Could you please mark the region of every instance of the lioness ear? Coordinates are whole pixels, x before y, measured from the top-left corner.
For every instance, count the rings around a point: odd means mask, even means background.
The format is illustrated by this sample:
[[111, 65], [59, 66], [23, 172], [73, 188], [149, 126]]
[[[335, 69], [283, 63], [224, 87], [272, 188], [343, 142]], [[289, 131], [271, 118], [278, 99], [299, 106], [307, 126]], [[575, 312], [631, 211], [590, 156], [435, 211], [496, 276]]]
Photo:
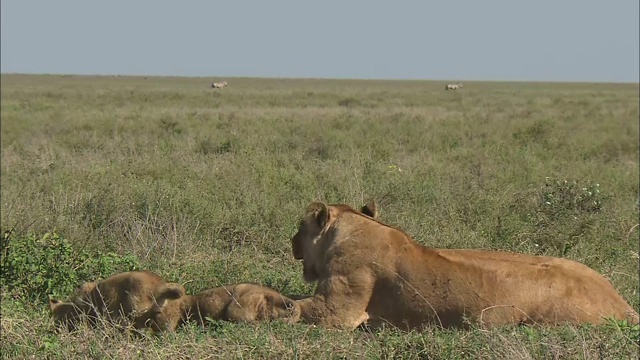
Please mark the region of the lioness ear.
[[307, 208], [307, 215], [313, 215], [316, 219], [319, 227], [324, 227], [324, 226], [328, 220], [329, 216], [329, 211], [327, 205], [321, 202], [314, 202]]
[[378, 206], [374, 199], [361, 208], [361, 212], [364, 214], [369, 216], [375, 219], [378, 218], [379, 214], [378, 210]]

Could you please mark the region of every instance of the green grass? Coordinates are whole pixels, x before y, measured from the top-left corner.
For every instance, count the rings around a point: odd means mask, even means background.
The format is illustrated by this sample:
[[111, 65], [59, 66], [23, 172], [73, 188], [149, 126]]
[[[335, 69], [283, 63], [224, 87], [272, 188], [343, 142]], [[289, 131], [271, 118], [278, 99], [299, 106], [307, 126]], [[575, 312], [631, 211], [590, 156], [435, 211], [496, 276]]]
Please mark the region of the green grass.
[[[307, 204], [315, 200], [359, 206], [371, 198], [381, 202], [381, 220], [407, 231], [419, 242], [430, 247], [497, 249], [564, 257], [582, 262], [605, 275], [634, 307], [638, 308], [639, 84], [594, 84], [465, 82], [461, 91], [444, 91], [444, 82], [269, 79], [228, 78], [229, 88], [210, 90], [211, 78], [170, 78], [1, 75], [1, 227], [23, 236], [55, 231], [84, 252], [134, 254], [142, 267], [183, 283], [190, 293], [233, 282], [258, 282], [288, 294], [309, 294], [314, 288], [301, 280], [301, 268], [291, 254], [290, 239]], [[55, 335], [46, 311], [46, 295], [26, 302], [6, 287], [2, 289], [2, 354], [8, 358], [44, 357], [55, 358], [335, 358], [528, 359], [532, 358], [623, 359], [637, 356], [637, 331], [627, 326], [477, 329], [464, 331], [430, 329], [422, 333], [403, 333], [388, 329], [376, 333], [331, 331], [302, 325], [262, 324], [258, 326], [219, 324], [206, 330], [191, 328], [159, 338], [135, 338], [106, 329]]]

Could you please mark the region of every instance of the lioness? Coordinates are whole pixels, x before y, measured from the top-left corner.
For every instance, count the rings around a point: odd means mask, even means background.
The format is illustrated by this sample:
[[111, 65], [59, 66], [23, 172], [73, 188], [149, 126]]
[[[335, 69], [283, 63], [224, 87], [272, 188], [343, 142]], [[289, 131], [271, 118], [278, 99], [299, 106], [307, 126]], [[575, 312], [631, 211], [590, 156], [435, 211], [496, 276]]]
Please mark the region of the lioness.
[[289, 323], [295, 323], [299, 321], [300, 315], [300, 308], [294, 301], [282, 295], [273, 289], [256, 284], [245, 283], [218, 287], [193, 295], [185, 295], [178, 299], [168, 301], [165, 306], [156, 308], [152, 317], [153, 323], [158, 325], [156, 331], [169, 330], [174, 331], [181, 325], [189, 321], [193, 321], [204, 326], [206, 319], [230, 321], [235, 322], [247, 322], [266, 321], [278, 319], [282, 319]]
[[57, 326], [66, 325], [70, 331], [75, 329], [82, 316], [86, 315], [92, 325], [96, 325], [99, 315], [108, 322], [126, 325], [128, 323], [139, 329], [152, 326], [148, 322], [150, 316], [149, 309], [163, 307], [169, 299], [177, 299], [184, 295], [184, 287], [176, 283], [167, 283], [158, 275], [149, 271], [133, 271], [116, 274], [100, 282], [86, 282], [81, 285], [77, 292], [70, 300], [66, 302], [51, 298], [49, 302], [50, 312]]
[[318, 281], [314, 296], [299, 301], [302, 319], [306, 322], [332, 327], [353, 329], [366, 320], [386, 322], [399, 328], [409, 330], [432, 324], [448, 327], [467, 327], [467, 319], [486, 327], [513, 324], [603, 323], [603, 318], [627, 319], [638, 324], [638, 314], [618, 293], [609, 281], [593, 270], [579, 263], [565, 259], [496, 251], [431, 249], [420, 245], [402, 230], [383, 224], [367, 214], [358, 212], [346, 205], [331, 205], [315, 202], [308, 207], [292, 240], [293, 257], [303, 261], [303, 277], [308, 282]]

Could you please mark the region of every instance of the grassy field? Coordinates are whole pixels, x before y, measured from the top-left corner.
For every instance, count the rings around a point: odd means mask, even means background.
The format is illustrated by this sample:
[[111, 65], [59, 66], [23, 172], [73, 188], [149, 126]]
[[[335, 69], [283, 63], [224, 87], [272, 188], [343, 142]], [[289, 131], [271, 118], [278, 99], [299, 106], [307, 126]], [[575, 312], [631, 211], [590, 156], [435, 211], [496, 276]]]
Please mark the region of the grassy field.
[[359, 206], [372, 198], [380, 201], [382, 221], [404, 229], [422, 244], [437, 248], [497, 249], [570, 258], [581, 262], [604, 274], [633, 306], [638, 308], [639, 84], [601, 84], [465, 82], [461, 91], [444, 91], [445, 82], [226, 78], [230, 87], [220, 90], [209, 89], [212, 78], [169, 78], [1, 75], [1, 227], [14, 233], [3, 236], [2, 355], [7, 358], [105, 358], [144, 359], [229, 358], [628, 359], [638, 355], [638, 330], [624, 324], [549, 328], [530, 327], [456, 331], [431, 328], [421, 333], [404, 333], [392, 330], [343, 332], [277, 322], [258, 326], [215, 323], [205, 330], [192, 327], [165, 336], [136, 338], [107, 328], [55, 335], [47, 311], [47, 295], [65, 296], [82, 280], [133, 267], [154, 270], [171, 281], [183, 282], [190, 293], [233, 282], [258, 282], [288, 294], [311, 294], [314, 286], [303, 283], [301, 265], [292, 258], [290, 239], [307, 204], [315, 200]]

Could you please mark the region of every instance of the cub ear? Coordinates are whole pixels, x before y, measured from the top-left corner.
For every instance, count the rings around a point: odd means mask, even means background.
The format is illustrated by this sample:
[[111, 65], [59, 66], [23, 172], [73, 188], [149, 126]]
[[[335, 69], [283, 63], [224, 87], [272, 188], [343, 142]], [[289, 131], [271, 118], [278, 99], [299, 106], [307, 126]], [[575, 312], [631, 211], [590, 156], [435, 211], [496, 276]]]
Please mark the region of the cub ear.
[[97, 283], [95, 282], [85, 282], [81, 285], [80, 290], [83, 293], [89, 293], [93, 291], [96, 287]]
[[49, 307], [51, 311], [54, 311], [59, 305], [62, 301], [57, 299], [51, 298], [53, 297], [49, 297]]
[[166, 305], [168, 300], [175, 300], [179, 299], [183, 296], [185, 296], [185, 288], [181, 284], [177, 283], [167, 283], [158, 287], [154, 292], [154, 296], [159, 307], [162, 308]]
[[361, 208], [361, 213], [362, 213], [371, 217], [375, 219], [377, 219], [379, 215], [378, 208], [378, 206], [374, 199]]
[[319, 227], [324, 227], [329, 218], [329, 210], [326, 204], [319, 202], [314, 202], [307, 208], [307, 216], [313, 216], [316, 220]]

